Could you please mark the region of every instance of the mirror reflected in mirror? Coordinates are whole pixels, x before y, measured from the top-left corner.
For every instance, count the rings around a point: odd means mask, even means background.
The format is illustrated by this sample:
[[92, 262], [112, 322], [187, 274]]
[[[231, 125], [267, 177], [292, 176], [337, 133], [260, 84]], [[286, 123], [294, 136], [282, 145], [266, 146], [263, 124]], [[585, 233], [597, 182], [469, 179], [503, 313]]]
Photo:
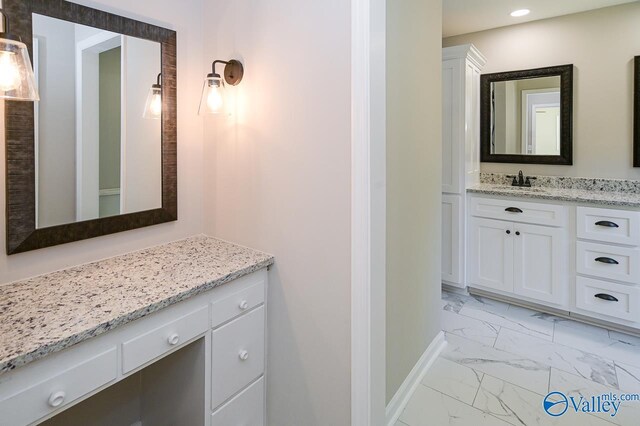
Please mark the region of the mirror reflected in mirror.
[[491, 154], [551, 155], [560, 155], [560, 76], [549, 77], [497, 82], [491, 83], [491, 112], [492, 116], [491, 143]]
[[572, 165], [572, 143], [573, 65], [562, 66], [510, 72], [487, 74], [481, 76], [481, 161], [488, 162]]
[[149, 89], [161, 71], [161, 47], [159, 43], [33, 13], [33, 60], [40, 101], [34, 103], [35, 168], [36, 190], [36, 229], [160, 208], [162, 204], [162, 140], [160, 120], [145, 118], [145, 110]]

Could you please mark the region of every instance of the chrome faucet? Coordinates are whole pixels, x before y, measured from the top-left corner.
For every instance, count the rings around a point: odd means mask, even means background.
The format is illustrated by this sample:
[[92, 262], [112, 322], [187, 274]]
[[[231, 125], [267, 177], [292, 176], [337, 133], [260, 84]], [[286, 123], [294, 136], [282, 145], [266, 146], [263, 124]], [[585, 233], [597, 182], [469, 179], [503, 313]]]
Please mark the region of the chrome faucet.
[[522, 170], [520, 170], [518, 176], [510, 175], [506, 176], [513, 179], [512, 184], [512, 186], [519, 187], [531, 187], [531, 180], [534, 180], [538, 178], [534, 177], [525, 177]]

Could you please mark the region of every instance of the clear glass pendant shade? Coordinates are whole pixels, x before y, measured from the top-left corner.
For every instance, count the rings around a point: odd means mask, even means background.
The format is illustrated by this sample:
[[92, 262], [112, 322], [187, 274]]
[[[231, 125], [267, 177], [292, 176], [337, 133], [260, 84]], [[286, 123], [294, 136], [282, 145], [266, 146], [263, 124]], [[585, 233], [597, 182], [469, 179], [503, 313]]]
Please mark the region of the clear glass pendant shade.
[[143, 118], [148, 119], [160, 119], [162, 115], [162, 92], [161, 87], [154, 85], [150, 90], [147, 98], [143, 115]]
[[4, 99], [26, 101], [35, 101], [39, 100], [34, 74], [26, 45], [19, 41], [11, 39], [0, 38], [0, 99]]
[[199, 115], [210, 114], [220, 114], [224, 113], [225, 107], [225, 85], [221, 77], [209, 75], [205, 78], [199, 110]]

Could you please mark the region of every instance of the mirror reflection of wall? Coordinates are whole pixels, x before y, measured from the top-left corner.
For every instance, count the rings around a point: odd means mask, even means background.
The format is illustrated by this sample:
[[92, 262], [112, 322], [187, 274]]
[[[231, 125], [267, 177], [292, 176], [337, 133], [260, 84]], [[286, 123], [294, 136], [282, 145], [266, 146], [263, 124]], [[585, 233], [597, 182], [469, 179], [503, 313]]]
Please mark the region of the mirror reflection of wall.
[[495, 82], [491, 83], [492, 121], [491, 154], [543, 155], [560, 155], [560, 76], [526, 79]]
[[36, 183], [37, 229], [45, 227], [158, 208], [162, 206], [161, 191], [161, 121], [144, 119], [143, 114], [148, 90], [161, 69], [160, 45], [154, 42], [122, 35], [49, 17], [33, 14], [34, 60], [41, 101], [35, 103]]

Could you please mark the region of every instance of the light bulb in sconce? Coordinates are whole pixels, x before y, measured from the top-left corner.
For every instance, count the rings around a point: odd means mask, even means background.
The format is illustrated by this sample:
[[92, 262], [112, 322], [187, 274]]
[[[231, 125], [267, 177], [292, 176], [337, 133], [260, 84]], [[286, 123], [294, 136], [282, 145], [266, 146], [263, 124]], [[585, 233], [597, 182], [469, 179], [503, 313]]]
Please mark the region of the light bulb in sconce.
[[225, 87], [224, 82], [220, 77], [216, 77], [209, 74], [205, 80], [203, 90], [199, 111], [199, 115], [206, 114], [221, 114], [224, 110]]
[[143, 115], [143, 118], [148, 119], [160, 119], [162, 116], [162, 95], [161, 74], [158, 74], [157, 83], [152, 85], [151, 89], [149, 91], [147, 98]]
[[36, 81], [26, 45], [21, 41], [20, 37], [13, 35], [9, 33], [9, 21], [3, 10], [0, 8], [3, 18], [4, 32], [0, 33], [0, 99], [6, 99], [24, 101], [36, 101], [40, 99], [36, 88]]
[[5, 92], [15, 90], [19, 86], [20, 74], [15, 58], [16, 54], [12, 52], [2, 51], [0, 53], [0, 90]]
[[[212, 63], [212, 72], [207, 75], [204, 82], [199, 109], [199, 115], [209, 114], [220, 115], [225, 112], [225, 82], [230, 85], [234, 86], [240, 83], [242, 79], [244, 71], [243, 66], [238, 60], [223, 61], [217, 60]], [[214, 71], [217, 63], [225, 64], [224, 77]]]

